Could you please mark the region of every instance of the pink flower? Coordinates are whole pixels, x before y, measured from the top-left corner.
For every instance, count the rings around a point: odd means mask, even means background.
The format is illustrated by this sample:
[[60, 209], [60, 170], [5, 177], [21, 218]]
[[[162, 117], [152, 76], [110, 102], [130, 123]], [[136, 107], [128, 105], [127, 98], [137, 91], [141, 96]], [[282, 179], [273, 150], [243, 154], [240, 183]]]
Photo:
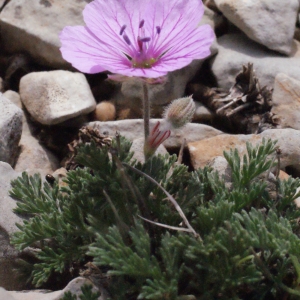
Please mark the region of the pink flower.
[[160, 129], [160, 122], [158, 121], [151, 131], [150, 135], [149, 136], [145, 141], [144, 148], [144, 153], [146, 158], [148, 158], [152, 156], [155, 152], [161, 143], [162, 144], [171, 134], [171, 130], [167, 128]]
[[214, 38], [214, 32], [209, 25], [197, 26], [205, 10], [201, 0], [96, 0], [86, 5], [83, 14], [86, 26], [68, 26], [64, 28], [60, 35], [62, 45], [60, 49], [64, 58], [80, 71], [87, 73], [98, 73], [106, 70], [119, 75], [153, 78], [164, 76], [169, 72], [183, 67], [189, 64], [192, 60], [204, 58], [210, 54], [209, 48]]

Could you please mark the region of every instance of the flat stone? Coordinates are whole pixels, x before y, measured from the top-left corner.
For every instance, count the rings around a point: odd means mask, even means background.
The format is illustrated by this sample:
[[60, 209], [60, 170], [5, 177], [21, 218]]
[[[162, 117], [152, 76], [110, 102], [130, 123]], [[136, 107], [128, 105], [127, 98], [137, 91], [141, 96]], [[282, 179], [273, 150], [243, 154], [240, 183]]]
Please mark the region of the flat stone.
[[190, 154], [192, 166], [196, 169], [202, 168], [212, 162], [215, 157], [223, 156], [223, 151], [228, 151], [236, 147], [241, 155], [246, 154], [246, 142], [250, 142], [254, 145], [261, 143], [263, 138], [267, 139], [278, 140], [277, 144], [282, 152], [281, 157], [280, 167], [284, 168], [287, 166], [299, 166], [300, 162], [300, 131], [293, 129], [271, 129], [264, 131], [260, 134], [242, 135], [234, 135], [224, 134], [194, 142], [188, 143], [188, 147]]
[[279, 118], [281, 127], [286, 128], [292, 128], [300, 130], [300, 81], [290, 77], [282, 73], [278, 73], [275, 79], [274, 89], [272, 97], [273, 106], [271, 112], [276, 114]]
[[18, 145], [21, 137], [22, 129], [22, 113], [21, 109], [14, 104], [0, 93], [0, 161], [6, 162], [12, 165], [15, 163], [15, 160], [18, 153]]
[[299, 5], [298, 0], [249, 0], [245, 1], [229, 0], [215, 0], [215, 4], [228, 20], [230, 21], [246, 34], [249, 38], [271, 49], [287, 55], [291, 54], [296, 21], [298, 13]]
[[89, 113], [95, 109], [96, 103], [91, 91], [88, 83], [84, 75], [80, 73], [75, 73], [67, 71], [57, 70], [59, 71], [39, 72], [30, 73], [21, 78], [20, 85], [20, 95], [23, 103], [30, 114], [36, 121], [46, 125], [54, 125], [75, 117]]
[[266, 86], [273, 87], [275, 78], [278, 73], [283, 73], [294, 78], [300, 78], [300, 43], [296, 41], [294, 42], [295, 47], [292, 54], [288, 57], [285, 57], [273, 51], [269, 50], [246, 37], [244, 34], [227, 34], [218, 39], [218, 53], [214, 59], [212, 59], [212, 70], [217, 80], [219, 87], [229, 89], [235, 82], [235, 77], [242, 70], [242, 65], [247, 65], [249, 62], [254, 64], [254, 70], [256, 75], [259, 80], [261, 86]]
[[[222, 132], [208, 125], [192, 123], [188, 123], [187, 125], [182, 128], [174, 130], [171, 135], [163, 144], [166, 148], [179, 148], [182, 143], [184, 138], [189, 142], [196, 141], [221, 134]], [[142, 119], [134, 119], [132, 120], [122, 120], [116, 121], [98, 122], [91, 122], [86, 125], [101, 131], [99, 132], [102, 134], [106, 134], [114, 137], [117, 131], [123, 136], [132, 141], [138, 138], [143, 137], [144, 132]], [[154, 126], [159, 120], [162, 124], [165, 121], [161, 119], [150, 119], [150, 127]]]
[[59, 34], [65, 26], [80, 25], [84, 25], [82, 14], [83, 9], [89, 1], [83, 0], [66, 0], [62, 1], [42, 0], [30, 0], [30, 6], [27, 0], [15, 0], [8, 3], [0, 15], [1, 44], [8, 53], [25, 52], [29, 53], [38, 63], [58, 68], [70, 66], [62, 57], [59, 49], [60, 45]]

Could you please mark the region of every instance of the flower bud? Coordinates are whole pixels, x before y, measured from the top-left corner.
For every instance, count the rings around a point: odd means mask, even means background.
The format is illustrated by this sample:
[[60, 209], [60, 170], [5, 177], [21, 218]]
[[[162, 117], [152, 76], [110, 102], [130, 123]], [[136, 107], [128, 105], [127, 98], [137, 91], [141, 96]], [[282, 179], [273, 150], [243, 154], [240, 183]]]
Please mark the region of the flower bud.
[[151, 131], [150, 135], [149, 136], [145, 141], [144, 148], [144, 154], [146, 159], [150, 158], [155, 152], [159, 146], [161, 144], [170, 136], [171, 132], [172, 131], [168, 130], [160, 129], [160, 122], [158, 121]]
[[163, 116], [166, 120], [169, 123], [170, 127], [174, 129], [179, 128], [185, 125], [191, 121], [195, 112], [195, 105], [191, 95], [187, 97], [185, 97], [177, 99], [171, 102], [170, 104], [165, 111]]

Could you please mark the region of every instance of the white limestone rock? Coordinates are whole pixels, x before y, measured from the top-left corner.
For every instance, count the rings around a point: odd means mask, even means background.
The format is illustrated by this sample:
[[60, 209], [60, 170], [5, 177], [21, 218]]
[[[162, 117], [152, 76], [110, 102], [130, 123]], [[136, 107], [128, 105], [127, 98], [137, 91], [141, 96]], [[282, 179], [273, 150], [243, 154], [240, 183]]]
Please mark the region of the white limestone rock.
[[247, 65], [249, 62], [253, 64], [256, 76], [259, 80], [261, 86], [266, 86], [273, 87], [275, 78], [278, 73], [283, 73], [294, 78], [300, 78], [300, 43], [295, 41], [295, 48], [293, 54], [288, 57], [283, 56], [260, 45], [252, 41], [243, 34], [227, 34], [218, 39], [218, 53], [211, 63], [212, 65], [212, 70], [217, 80], [218, 84], [221, 88], [229, 89], [235, 82], [235, 77], [242, 69], [242, 65]]
[[44, 0], [29, 0], [15, 0], [8, 3], [0, 15], [1, 43], [1, 47], [4, 47], [6, 51], [10, 53], [23, 52], [27, 52], [39, 63], [58, 68], [71, 66], [62, 58], [59, 48], [60, 47], [59, 34], [65, 26], [80, 25], [84, 25], [82, 14], [84, 8], [88, 1], [86, 0], [66, 0], [62, 1]]
[[[102, 122], [98, 121], [89, 123], [86, 125], [98, 130], [100, 133], [106, 135], [115, 136], [116, 132], [118, 132], [123, 136], [132, 141], [138, 138], [143, 137], [144, 133], [143, 124], [143, 120], [139, 119], [130, 119], [126, 120], [112, 121]], [[185, 138], [187, 142], [190, 142], [199, 140], [222, 134], [222, 132], [210, 126], [201, 124], [192, 123], [188, 123], [187, 125], [179, 129], [174, 130], [171, 132], [171, 136], [162, 144], [168, 149], [173, 148], [180, 148], [184, 138]], [[150, 127], [154, 126], [159, 120], [162, 124], [165, 121], [161, 119], [150, 119]]]
[[84, 75], [80, 73], [75, 73], [67, 71], [57, 70], [59, 71], [39, 72], [30, 73], [21, 78], [20, 85], [20, 95], [23, 103], [30, 114], [34, 119], [42, 124], [49, 125], [54, 125], [75, 117], [92, 112], [96, 108], [96, 103], [91, 91], [88, 83]]
[[224, 14], [226, 18], [234, 24], [241, 30], [251, 39], [271, 49], [287, 55], [291, 54], [296, 21], [299, 7], [299, 0], [249, 0], [245, 1], [229, 0], [215, 0], [215, 3], [219, 10]]
[[15, 160], [18, 153], [18, 145], [21, 137], [22, 129], [22, 113], [21, 109], [14, 104], [0, 93], [0, 161], [6, 162], [12, 165], [15, 163]]

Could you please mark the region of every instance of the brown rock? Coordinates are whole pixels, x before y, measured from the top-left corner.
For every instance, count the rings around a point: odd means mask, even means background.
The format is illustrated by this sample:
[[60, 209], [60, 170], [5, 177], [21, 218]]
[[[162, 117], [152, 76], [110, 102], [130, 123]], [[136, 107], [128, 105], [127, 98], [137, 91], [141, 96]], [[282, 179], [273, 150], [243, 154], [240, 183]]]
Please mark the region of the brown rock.
[[227, 151], [233, 148], [237, 148], [240, 154], [243, 155], [246, 151], [246, 142], [250, 142], [254, 145], [261, 143], [263, 138], [268, 139], [277, 140], [277, 145], [281, 151], [281, 160], [280, 167], [283, 168], [287, 166], [299, 166], [300, 158], [300, 131], [292, 129], [269, 129], [260, 134], [244, 135], [219, 135], [194, 142], [187, 143], [190, 154], [192, 166], [196, 169], [202, 168], [212, 161], [216, 156], [223, 156], [223, 151]]

